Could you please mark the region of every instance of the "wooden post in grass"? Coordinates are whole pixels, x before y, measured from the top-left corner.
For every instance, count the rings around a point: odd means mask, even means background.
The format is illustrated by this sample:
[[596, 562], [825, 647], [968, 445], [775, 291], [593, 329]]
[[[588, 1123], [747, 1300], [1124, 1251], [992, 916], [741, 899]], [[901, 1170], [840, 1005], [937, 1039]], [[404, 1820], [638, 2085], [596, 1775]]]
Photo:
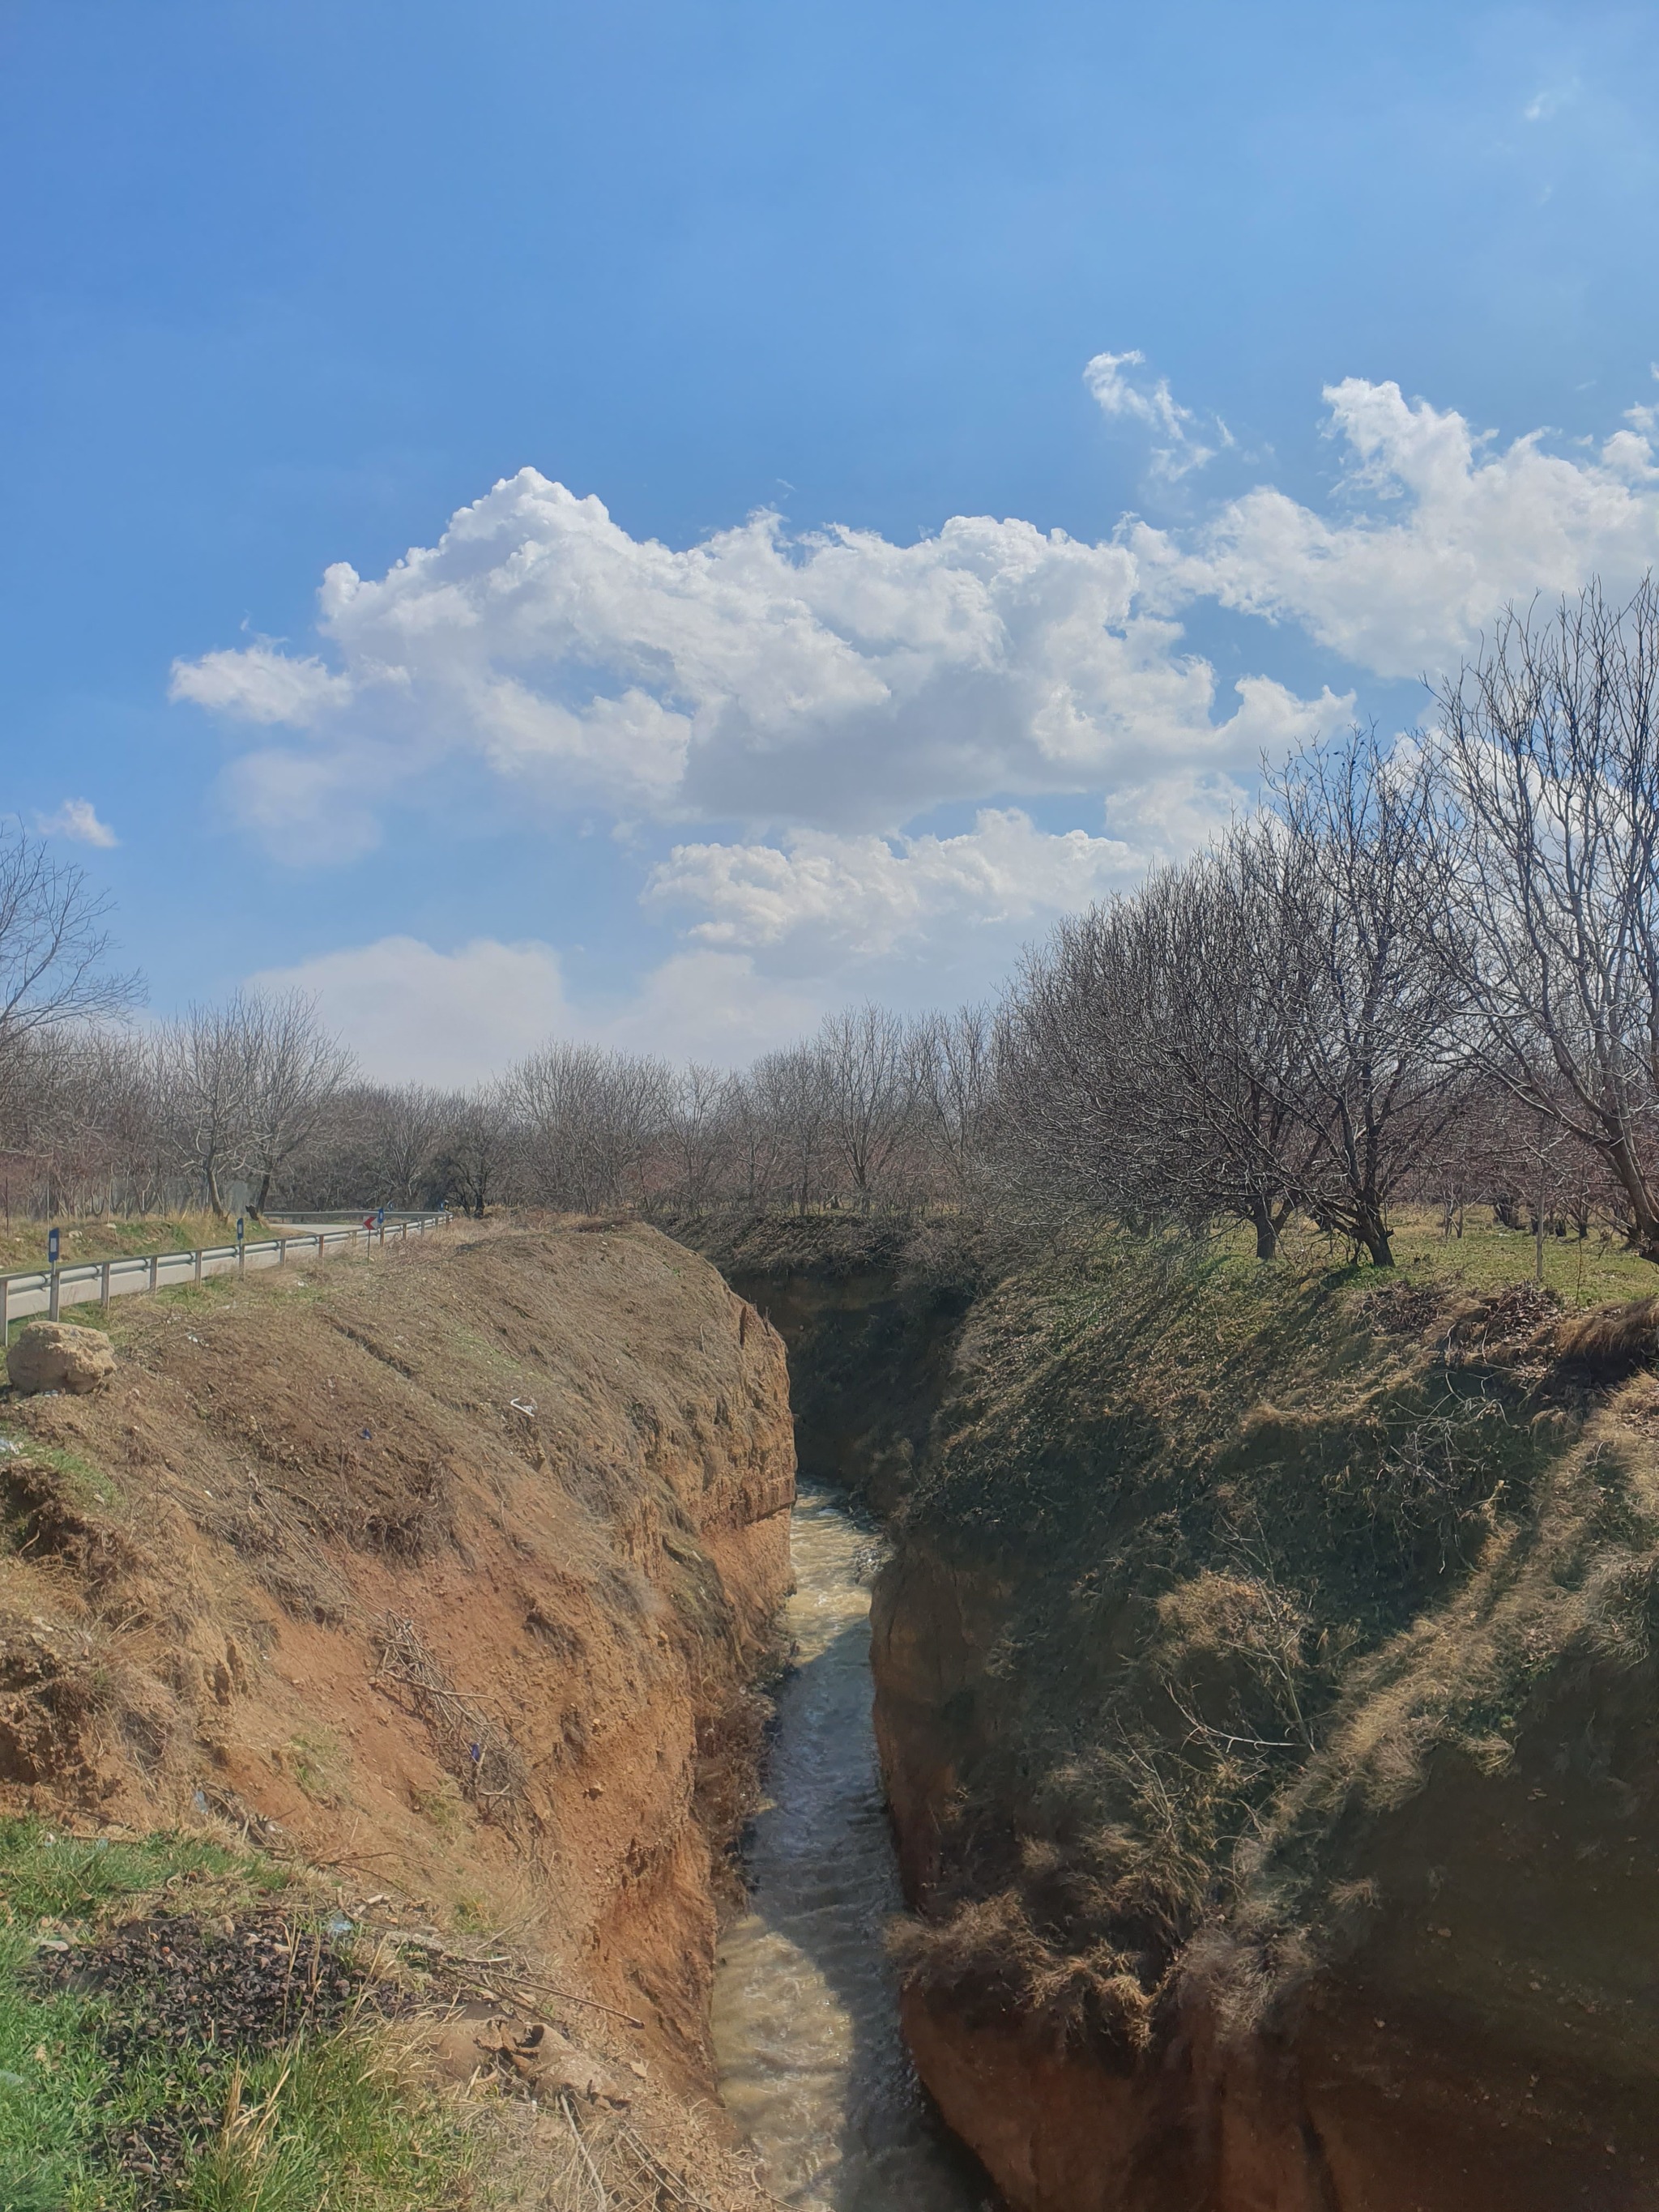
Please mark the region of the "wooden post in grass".
[[58, 1230], [54, 1226], [49, 1231], [48, 1243], [49, 1284], [48, 1290], [48, 1318], [55, 1322], [59, 1317], [60, 1307], [59, 1259], [60, 1237]]

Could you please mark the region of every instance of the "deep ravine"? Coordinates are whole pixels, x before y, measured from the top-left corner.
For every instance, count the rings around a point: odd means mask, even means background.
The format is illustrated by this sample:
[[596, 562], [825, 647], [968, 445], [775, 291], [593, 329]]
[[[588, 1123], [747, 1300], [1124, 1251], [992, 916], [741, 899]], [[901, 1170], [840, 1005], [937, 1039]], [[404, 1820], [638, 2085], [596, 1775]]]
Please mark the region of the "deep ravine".
[[898, 2029], [896, 1978], [884, 1953], [884, 1927], [902, 1904], [872, 1733], [867, 1578], [860, 1571], [870, 1541], [829, 1491], [806, 1486], [797, 1501], [792, 1532], [797, 1589], [786, 1610], [786, 1632], [796, 1645], [796, 1665], [781, 1690], [776, 1734], [746, 1861], [749, 1905], [726, 1929], [714, 1993], [714, 2034], [723, 2096], [734, 2118], [762, 2151], [768, 2187], [785, 2204], [810, 2212], [978, 2212], [990, 2195], [934, 2119], [919, 2089]]

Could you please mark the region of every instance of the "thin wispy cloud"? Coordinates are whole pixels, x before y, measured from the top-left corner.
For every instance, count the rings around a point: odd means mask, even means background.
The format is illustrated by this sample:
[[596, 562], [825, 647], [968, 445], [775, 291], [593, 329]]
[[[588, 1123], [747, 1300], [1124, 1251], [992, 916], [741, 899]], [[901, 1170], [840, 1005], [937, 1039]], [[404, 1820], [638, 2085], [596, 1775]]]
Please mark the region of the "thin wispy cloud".
[[99, 818], [92, 802], [83, 798], [67, 798], [58, 810], [50, 814], [36, 814], [35, 822], [37, 832], [44, 836], [58, 837], [106, 849], [115, 848], [120, 842], [112, 829]]
[[1145, 369], [1146, 357], [1137, 349], [1118, 353], [1103, 352], [1093, 356], [1085, 366], [1083, 379], [1093, 398], [1109, 417], [1139, 422], [1153, 433], [1151, 467], [1154, 475], [1174, 481], [1201, 468], [1236, 441], [1220, 416], [1202, 417], [1175, 398], [1167, 377], [1152, 378], [1134, 373]]

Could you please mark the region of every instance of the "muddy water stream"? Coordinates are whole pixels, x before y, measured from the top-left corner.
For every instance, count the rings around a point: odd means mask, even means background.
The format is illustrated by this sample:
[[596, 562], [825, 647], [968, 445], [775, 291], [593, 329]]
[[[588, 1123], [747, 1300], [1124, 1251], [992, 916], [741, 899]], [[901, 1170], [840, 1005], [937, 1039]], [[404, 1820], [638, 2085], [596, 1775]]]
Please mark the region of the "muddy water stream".
[[988, 2197], [927, 2112], [897, 2030], [896, 1985], [883, 1950], [883, 1926], [901, 1904], [892, 1846], [881, 1798], [870, 1712], [868, 1538], [825, 1492], [806, 1490], [798, 1501], [792, 1529], [796, 1587], [785, 1624], [797, 1647], [797, 1664], [781, 1692], [777, 1731], [748, 1856], [749, 1909], [726, 1929], [714, 1990], [714, 2033], [726, 2104], [763, 2153], [769, 2188], [786, 2205], [809, 2212], [976, 2212]]

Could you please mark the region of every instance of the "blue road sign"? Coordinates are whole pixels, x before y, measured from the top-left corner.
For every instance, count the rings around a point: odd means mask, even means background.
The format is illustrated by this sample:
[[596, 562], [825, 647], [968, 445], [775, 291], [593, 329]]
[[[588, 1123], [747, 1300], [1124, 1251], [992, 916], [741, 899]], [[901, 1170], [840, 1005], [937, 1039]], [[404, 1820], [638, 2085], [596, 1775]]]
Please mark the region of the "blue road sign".
[[54, 1227], [49, 1231], [48, 1243], [48, 1253], [49, 1265], [54, 1267], [59, 1263], [60, 1236], [59, 1230]]
[[239, 1244], [242, 1243], [245, 1238], [245, 1217], [239, 1214], [236, 1220], [236, 1240]]

